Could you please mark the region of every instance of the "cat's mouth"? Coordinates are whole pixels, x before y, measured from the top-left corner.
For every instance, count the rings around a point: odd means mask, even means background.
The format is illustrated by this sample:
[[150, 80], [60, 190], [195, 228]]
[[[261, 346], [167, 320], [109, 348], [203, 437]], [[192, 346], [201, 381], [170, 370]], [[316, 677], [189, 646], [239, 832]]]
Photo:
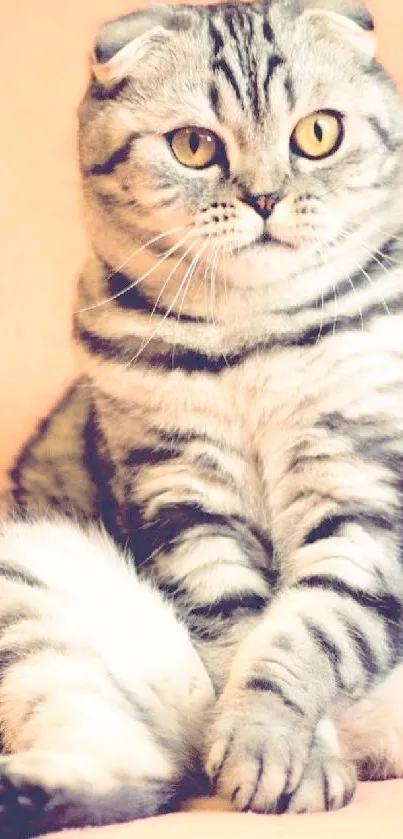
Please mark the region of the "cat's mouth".
[[286, 241], [279, 238], [275, 236], [267, 231], [264, 231], [261, 236], [252, 244], [256, 246], [263, 245], [275, 245], [287, 248], [293, 250], [297, 248], [297, 244]]
[[284, 248], [291, 250], [296, 250], [299, 246], [295, 243], [288, 242], [277, 237], [265, 230], [262, 234], [253, 241], [246, 244], [237, 246], [234, 250], [239, 253], [258, 247], [263, 247], [272, 246]]

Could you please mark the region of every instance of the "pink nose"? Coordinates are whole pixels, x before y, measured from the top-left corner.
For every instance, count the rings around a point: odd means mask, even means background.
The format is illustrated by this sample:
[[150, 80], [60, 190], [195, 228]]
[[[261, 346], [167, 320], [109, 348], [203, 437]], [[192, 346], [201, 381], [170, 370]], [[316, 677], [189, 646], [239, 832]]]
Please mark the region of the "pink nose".
[[250, 206], [265, 220], [269, 217], [280, 197], [275, 193], [270, 194], [250, 195], [245, 196], [243, 200]]
[[257, 209], [264, 213], [270, 213], [276, 204], [276, 200], [273, 196], [269, 195], [262, 195], [255, 198], [255, 204]]

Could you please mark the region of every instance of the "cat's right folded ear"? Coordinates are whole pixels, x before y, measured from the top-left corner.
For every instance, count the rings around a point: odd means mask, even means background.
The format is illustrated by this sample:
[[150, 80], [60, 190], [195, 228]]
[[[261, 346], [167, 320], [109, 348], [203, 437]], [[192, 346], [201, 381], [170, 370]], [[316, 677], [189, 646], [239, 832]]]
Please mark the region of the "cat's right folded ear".
[[107, 87], [114, 84], [126, 76], [131, 75], [137, 66], [169, 39], [169, 32], [188, 29], [190, 25], [190, 18], [188, 14], [168, 6], [156, 5], [150, 5], [145, 9], [121, 17], [105, 24], [99, 32], [96, 38], [92, 55], [92, 71], [98, 83]]

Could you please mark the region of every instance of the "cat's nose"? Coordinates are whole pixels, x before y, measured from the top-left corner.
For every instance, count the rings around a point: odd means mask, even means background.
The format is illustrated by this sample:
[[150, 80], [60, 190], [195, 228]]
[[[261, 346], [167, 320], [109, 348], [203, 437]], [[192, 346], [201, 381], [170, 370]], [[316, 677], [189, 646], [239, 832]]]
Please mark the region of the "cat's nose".
[[277, 193], [272, 193], [268, 194], [254, 195], [245, 196], [243, 200], [250, 206], [265, 220], [270, 216], [274, 208], [280, 197]]

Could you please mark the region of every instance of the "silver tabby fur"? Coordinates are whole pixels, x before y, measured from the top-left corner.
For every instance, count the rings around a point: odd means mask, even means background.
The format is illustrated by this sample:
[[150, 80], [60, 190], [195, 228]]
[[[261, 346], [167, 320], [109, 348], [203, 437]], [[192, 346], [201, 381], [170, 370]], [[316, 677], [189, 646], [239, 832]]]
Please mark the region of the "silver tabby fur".
[[[403, 775], [402, 553], [403, 397], [403, 114], [395, 87], [375, 59], [371, 16], [355, 0], [271, 0], [262, 4], [207, 7], [151, 7], [103, 27], [94, 48], [90, 84], [80, 108], [80, 159], [92, 255], [82, 274], [73, 328], [82, 376], [23, 451], [13, 472], [15, 516], [4, 523], [0, 544], [1, 599], [0, 612], [0, 720], [3, 744], [0, 822], [14, 838], [15, 811], [27, 835], [57, 827], [128, 819], [161, 811], [189, 792], [191, 776], [204, 766], [212, 787], [239, 810], [299, 812], [338, 808], [350, 801], [357, 778]], [[335, 154], [321, 161], [306, 160], [290, 151], [290, 137], [299, 119], [324, 108], [343, 113], [345, 138]], [[189, 124], [208, 128], [222, 139], [226, 159], [202, 172], [182, 167], [174, 157], [164, 135]], [[252, 203], [259, 194], [276, 195], [274, 210], [265, 220]]]

